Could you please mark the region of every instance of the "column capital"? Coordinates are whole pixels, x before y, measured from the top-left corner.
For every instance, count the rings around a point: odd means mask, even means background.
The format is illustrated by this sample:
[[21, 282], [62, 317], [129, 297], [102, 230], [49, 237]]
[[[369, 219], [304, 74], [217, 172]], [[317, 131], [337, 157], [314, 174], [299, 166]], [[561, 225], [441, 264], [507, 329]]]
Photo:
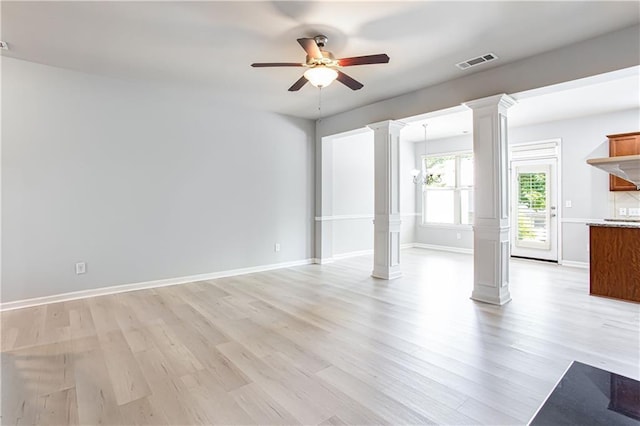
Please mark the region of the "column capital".
[[389, 128], [391, 130], [400, 130], [408, 125], [404, 122], [393, 120], [385, 120], [379, 122], [368, 124], [367, 127], [375, 131], [379, 129], [385, 128]]
[[505, 93], [474, 100], [463, 103], [464, 105], [473, 110], [491, 106], [496, 106], [504, 108], [505, 110], [515, 105], [518, 102], [513, 98]]

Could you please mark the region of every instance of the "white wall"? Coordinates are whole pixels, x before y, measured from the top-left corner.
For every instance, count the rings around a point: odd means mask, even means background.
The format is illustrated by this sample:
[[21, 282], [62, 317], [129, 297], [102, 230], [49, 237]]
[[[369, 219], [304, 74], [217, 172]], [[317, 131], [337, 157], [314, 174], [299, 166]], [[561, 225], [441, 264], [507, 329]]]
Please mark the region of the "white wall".
[[374, 165], [373, 132], [365, 132], [360, 134], [342, 138], [336, 138], [333, 143], [333, 187], [331, 192], [333, 207], [333, 255], [336, 256], [373, 249], [373, 233], [372, 216], [374, 209]]
[[[194, 93], [163, 91], [141, 85], [2, 57], [2, 302], [88, 289], [312, 258], [314, 122], [270, 113], [244, 109], [203, 98]], [[87, 262], [87, 275], [75, 275], [74, 263]], [[281, 252], [274, 253], [274, 242], [281, 243]]]
[[[587, 164], [586, 159], [608, 156], [608, 134], [632, 132], [640, 130], [640, 110], [629, 110], [513, 128], [508, 129], [509, 144], [538, 141], [561, 138], [561, 189], [563, 198], [559, 207], [562, 219], [562, 257], [564, 261], [581, 262], [588, 262], [588, 227], [584, 224], [591, 219], [600, 219], [614, 216], [613, 197], [609, 191], [607, 174]], [[473, 247], [472, 230], [418, 226], [416, 233], [416, 242], [421, 243], [465, 248], [469, 249]], [[431, 141], [427, 145], [428, 154], [472, 149], [472, 135]], [[424, 151], [423, 143], [415, 143], [416, 157], [420, 156]], [[567, 200], [571, 200], [572, 208], [564, 207]], [[631, 195], [636, 199], [637, 193], [626, 193], [627, 199]], [[461, 233], [461, 239], [456, 239], [456, 233]], [[418, 196], [418, 203], [422, 200]], [[423, 208], [418, 204], [418, 209]]]
[[[374, 161], [373, 132], [368, 131], [343, 137], [337, 137], [332, 140], [332, 162], [331, 177], [332, 187], [330, 191], [332, 210], [332, 246], [334, 256], [342, 256], [373, 249], [374, 179]], [[414, 222], [415, 204], [414, 186], [411, 179], [410, 171], [414, 166], [415, 159], [412, 144], [408, 142], [400, 142], [400, 168], [402, 176], [400, 191], [402, 220], [401, 231], [401, 245], [414, 242], [415, 226]]]
[[400, 244], [412, 244], [415, 242], [416, 220], [417, 215], [416, 200], [417, 187], [413, 182], [413, 178], [411, 171], [416, 168], [416, 157], [413, 143], [402, 140], [402, 133], [401, 131], [400, 152], [400, 197], [401, 223]]

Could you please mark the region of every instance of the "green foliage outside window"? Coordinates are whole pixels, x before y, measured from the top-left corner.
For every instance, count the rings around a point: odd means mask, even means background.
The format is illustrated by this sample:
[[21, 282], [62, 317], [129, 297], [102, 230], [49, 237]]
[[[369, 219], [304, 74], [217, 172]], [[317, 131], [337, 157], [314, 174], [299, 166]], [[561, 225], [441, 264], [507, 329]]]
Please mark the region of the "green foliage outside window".
[[535, 231], [535, 221], [534, 217], [536, 213], [545, 212], [547, 199], [546, 185], [547, 173], [522, 173], [518, 175], [518, 210], [525, 209], [532, 211], [528, 214], [522, 215], [518, 214], [518, 240], [535, 240], [539, 238]]
[[519, 204], [528, 206], [526, 207], [537, 211], [546, 210], [546, 173], [524, 173], [519, 175]]
[[[455, 161], [455, 156], [440, 156], [438, 157], [429, 157], [425, 158], [425, 165], [427, 174], [426, 185], [432, 187], [448, 187], [445, 177], [447, 171], [447, 162]], [[450, 169], [448, 173], [452, 172]], [[455, 168], [453, 171], [455, 173]]]

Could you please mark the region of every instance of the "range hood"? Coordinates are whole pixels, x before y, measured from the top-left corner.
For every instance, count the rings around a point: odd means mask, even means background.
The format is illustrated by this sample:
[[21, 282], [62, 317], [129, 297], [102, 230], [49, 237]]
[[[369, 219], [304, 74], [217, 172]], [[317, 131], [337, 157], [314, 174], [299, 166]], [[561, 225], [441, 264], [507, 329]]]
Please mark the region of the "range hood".
[[619, 156], [602, 158], [591, 159], [587, 160], [587, 163], [603, 170], [613, 175], [633, 183], [640, 191], [640, 154], [636, 155]]

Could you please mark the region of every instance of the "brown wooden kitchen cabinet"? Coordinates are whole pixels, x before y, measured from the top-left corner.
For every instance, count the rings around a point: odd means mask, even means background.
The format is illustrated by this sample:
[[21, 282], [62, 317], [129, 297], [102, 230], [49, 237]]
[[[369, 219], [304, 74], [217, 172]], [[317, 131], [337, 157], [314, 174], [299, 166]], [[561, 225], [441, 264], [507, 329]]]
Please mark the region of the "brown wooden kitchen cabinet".
[[640, 302], [640, 224], [636, 224], [590, 223], [590, 294], [637, 302]]
[[[609, 140], [609, 157], [640, 154], [640, 132], [633, 132], [635, 133], [630, 133], [610, 135], [606, 136]], [[628, 181], [610, 174], [610, 191], [638, 191], [636, 185]]]

